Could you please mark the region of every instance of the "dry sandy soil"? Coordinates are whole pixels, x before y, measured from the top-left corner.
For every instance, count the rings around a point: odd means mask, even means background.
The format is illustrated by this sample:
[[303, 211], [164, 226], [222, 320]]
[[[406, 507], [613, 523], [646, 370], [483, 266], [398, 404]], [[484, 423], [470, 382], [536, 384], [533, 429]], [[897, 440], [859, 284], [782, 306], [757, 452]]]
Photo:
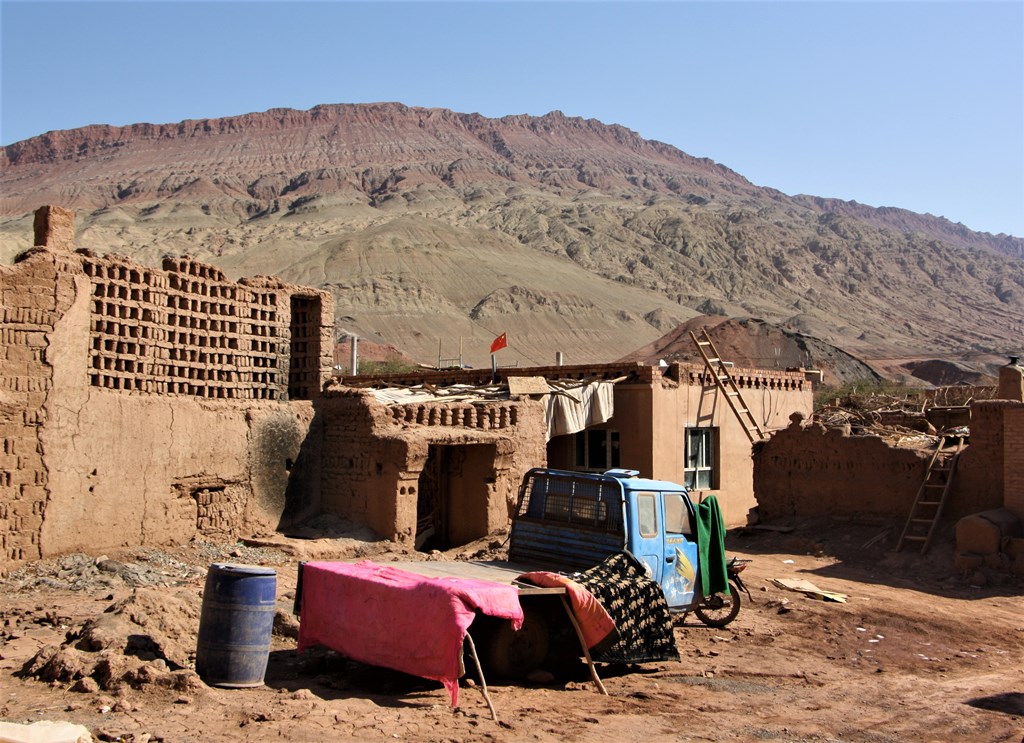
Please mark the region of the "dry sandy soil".
[[[899, 524], [870, 520], [841, 522], [803, 521], [790, 533], [751, 531], [729, 534], [729, 551], [754, 560], [745, 574], [753, 596], [732, 626], [714, 631], [687, 617], [675, 629], [681, 661], [599, 669], [610, 696], [599, 695], [582, 669], [553, 669], [557, 679], [542, 685], [488, 684], [499, 721], [493, 720], [476, 685], [464, 678], [459, 709], [452, 709], [440, 684], [354, 663], [329, 652], [296, 653], [292, 626], [285, 622], [276, 631], [264, 688], [228, 691], [204, 686], [187, 667], [194, 658], [197, 604], [205, 565], [218, 560], [276, 565], [281, 609], [288, 608], [294, 589], [296, 556], [267, 547], [198, 544], [173, 551], [135, 550], [103, 562], [76, 556], [25, 566], [0, 584], [0, 718], [7, 721], [68, 720], [87, 726], [99, 740], [150, 741], [306, 740], [525, 741], [779, 740], [784, 741], [1024, 741], [1024, 582], [995, 572], [962, 577], [953, 572], [950, 540], [937, 544], [927, 558], [892, 551]], [[87, 680], [25, 678], [20, 669], [42, 648], [82, 634], [82, 624], [132, 595], [106, 618], [122, 614], [162, 642], [136, 644], [128, 657], [116, 643], [106, 651], [106, 671]], [[777, 588], [770, 579], [795, 577], [848, 596], [847, 603], [826, 602]], [[383, 560], [410, 557], [351, 544], [337, 553]], [[459, 559], [489, 545], [484, 543], [433, 558]], [[180, 670], [152, 658], [185, 655]], [[137, 670], [117, 680], [126, 667]], [[81, 650], [79, 659], [98, 655]]]

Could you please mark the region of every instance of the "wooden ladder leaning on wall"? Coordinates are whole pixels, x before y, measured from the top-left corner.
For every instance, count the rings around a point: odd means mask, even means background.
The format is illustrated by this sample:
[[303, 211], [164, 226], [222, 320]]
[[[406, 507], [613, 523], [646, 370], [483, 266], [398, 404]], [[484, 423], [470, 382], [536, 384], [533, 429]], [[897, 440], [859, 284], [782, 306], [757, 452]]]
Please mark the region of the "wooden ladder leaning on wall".
[[897, 546], [899, 552], [908, 542], [921, 543], [920, 554], [926, 554], [949, 494], [959, 456], [964, 447], [964, 436], [945, 436], [940, 433], [938, 442], [927, 467], [924, 479], [918, 491], [908, 519]]
[[706, 329], [701, 329], [701, 339], [690, 330], [690, 335], [698, 350], [710, 375], [715, 381], [717, 387], [724, 395], [751, 442], [767, 438], [767, 434], [753, 416], [746, 404], [735, 381], [711, 340]]

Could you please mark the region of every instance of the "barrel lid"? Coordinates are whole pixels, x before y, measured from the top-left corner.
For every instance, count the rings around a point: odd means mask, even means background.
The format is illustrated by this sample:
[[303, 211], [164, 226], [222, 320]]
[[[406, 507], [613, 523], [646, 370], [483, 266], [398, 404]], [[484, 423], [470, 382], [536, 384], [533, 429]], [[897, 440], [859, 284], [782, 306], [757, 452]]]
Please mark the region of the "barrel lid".
[[221, 563], [214, 563], [210, 565], [210, 570], [224, 573], [244, 575], [276, 575], [276, 569], [261, 566], [241, 564]]

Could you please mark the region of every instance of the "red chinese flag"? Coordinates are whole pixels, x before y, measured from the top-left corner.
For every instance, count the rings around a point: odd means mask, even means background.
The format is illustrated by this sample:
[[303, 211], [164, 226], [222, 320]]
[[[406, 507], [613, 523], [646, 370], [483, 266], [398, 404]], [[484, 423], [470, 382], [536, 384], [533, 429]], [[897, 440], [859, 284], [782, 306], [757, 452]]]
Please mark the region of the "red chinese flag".
[[507, 340], [506, 333], [503, 333], [495, 339], [491, 344], [490, 351], [492, 354], [503, 348], [507, 347]]

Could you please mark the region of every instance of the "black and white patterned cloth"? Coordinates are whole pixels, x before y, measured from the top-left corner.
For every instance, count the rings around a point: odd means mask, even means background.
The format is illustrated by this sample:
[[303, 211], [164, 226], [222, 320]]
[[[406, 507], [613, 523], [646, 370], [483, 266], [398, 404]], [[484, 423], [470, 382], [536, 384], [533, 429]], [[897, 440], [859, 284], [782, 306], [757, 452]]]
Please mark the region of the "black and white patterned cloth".
[[629, 552], [620, 552], [610, 556], [593, 568], [571, 575], [572, 579], [583, 586], [595, 596], [616, 623], [618, 640], [605, 649], [598, 647], [593, 655], [594, 661], [626, 663], [677, 660], [680, 656], [675, 644], [672, 619], [666, 599], [659, 584], [649, 578], [645, 565]]

